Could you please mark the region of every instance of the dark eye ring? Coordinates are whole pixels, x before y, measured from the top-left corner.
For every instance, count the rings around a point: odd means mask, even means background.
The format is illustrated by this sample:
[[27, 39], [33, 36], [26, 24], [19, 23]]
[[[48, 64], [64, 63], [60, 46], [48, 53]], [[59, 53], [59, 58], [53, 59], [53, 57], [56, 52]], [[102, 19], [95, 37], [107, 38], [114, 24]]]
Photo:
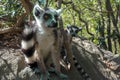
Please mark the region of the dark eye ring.
[[58, 15], [54, 15], [55, 19], [58, 20]]
[[51, 18], [51, 15], [47, 13], [45, 13], [43, 17], [45, 21], [46, 20], [47, 20]]

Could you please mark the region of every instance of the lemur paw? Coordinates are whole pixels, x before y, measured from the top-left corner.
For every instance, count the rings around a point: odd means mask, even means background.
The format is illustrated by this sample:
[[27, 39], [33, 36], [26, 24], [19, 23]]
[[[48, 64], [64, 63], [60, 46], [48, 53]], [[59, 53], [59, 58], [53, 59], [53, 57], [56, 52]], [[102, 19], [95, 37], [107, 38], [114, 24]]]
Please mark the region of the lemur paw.
[[56, 69], [52, 68], [48, 70], [50, 71], [49, 72], [57, 74], [60, 78], [64, 80], [68, 80], [68, 76], [66, 75], [56, 71]]
[[35, 68], [32, 70], [36, 73], [34, 74], [41, 74], [41, 72], [39, 68]]
[[48, 71], [44, 74], [43, 74], [39, 68], [34, 68], [34, 73], [39, 76], [40, 74], [40, 80], [51, 80], [50, 77], [50, 75]]
[[60, 73], [58, 73], [58, 75], [61, 79], [66, 80], [68, 79], [68, 76], [64, 74]]
[[41, 80], [50, 80], [50, 76], [49, 72], [46, 72], [46, 74], [41, 74], [40, 79]]
[[53, 68], [50, 68], [48, 71], [51, 73], [55, 73], [57, 71]]

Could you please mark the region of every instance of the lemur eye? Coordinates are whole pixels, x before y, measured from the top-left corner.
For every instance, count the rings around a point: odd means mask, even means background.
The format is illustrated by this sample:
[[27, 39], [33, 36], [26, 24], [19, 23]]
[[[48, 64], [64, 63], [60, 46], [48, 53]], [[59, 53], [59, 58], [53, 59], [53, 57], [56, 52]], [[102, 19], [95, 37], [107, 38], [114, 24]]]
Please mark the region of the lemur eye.
[[46, 13], [45, 13], [43, 17], [45, 21], [46, 20], [47, 20], [51, 18], [51, 15]]
[[58, 15], [54, 15], [55, 19], [58, 20]]

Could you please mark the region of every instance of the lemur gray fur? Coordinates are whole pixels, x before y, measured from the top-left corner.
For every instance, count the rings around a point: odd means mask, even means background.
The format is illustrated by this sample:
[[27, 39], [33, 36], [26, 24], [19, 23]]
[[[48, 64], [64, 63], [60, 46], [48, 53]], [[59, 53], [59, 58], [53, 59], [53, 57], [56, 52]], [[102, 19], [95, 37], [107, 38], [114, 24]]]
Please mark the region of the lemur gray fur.
[[54, 64], [56, 70], [59, 76], [63, 78], [67, 78], [67, 76], [61, 73], [60, 66], [60, 60], [61, 62], [60, 55], [60, 51], [62, 47], [63, 42], [61, 33], [59, 29], [58, 28], [58, 19], [61, 12], [61, 9], [57, 10], [49, 8], [42, 9], [37, 3], [34, 7], [33, 12], [33, 16], [34, 14], [35, 21], [31, 22], [32, 24], [33, 25], [29, 25], [29, 24], [24, 27], [26, 27], [23, 32], [23, 35], [21, 45], [22, 50], [24, 54], [26, 63], [30, 65], [31, 68], [33, 68], [37, 66], [38, 66], [42, 73], [42, 79], [40, 80], [47, 80], [48, 78], [47, 79], [48, 73], [47, 69], [46, 71], [45, 60], [49, 57], [51, 57]]

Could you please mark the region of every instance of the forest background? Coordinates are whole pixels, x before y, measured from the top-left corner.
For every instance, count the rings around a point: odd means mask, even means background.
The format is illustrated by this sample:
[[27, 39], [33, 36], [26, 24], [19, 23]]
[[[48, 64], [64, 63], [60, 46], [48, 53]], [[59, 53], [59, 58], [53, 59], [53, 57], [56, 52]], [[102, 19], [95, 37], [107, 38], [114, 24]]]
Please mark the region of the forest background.
[[[83, 39], [86, 39], [91, 41], [101, 48], [108, 50], [116, 54], [120, 53], [120, 0], [58, 0], [61, 4], [61, 5], [56, 4], [57, 0], [48, 0], [46, 6], [52, 7], [56, 9], [61, 8], [63, 8], [62, 19], [64, 28], [68, 25], [74, 25], [82, 28], [82, 32], [81, 30], [78, 35]], [[28, 15], [32, 16], [32, 9], [35, 3], [40, 1], [42, 0], [0, 0], [0, 34], [8, 33], [12, 31], [12, 30], [17, 31], [21, 31], [17, 28], [21, 28], [24, 21], [28, 19], [31, 19], [31, 17], [28, 18]]]

